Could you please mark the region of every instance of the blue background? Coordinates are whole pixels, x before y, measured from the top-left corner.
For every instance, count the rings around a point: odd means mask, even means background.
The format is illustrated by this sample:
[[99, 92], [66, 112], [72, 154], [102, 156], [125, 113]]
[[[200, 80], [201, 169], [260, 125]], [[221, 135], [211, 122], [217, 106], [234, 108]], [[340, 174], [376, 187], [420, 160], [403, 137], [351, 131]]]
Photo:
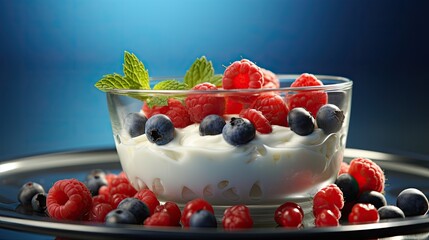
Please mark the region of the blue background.
[[217, 73], [222, 73], [225, 65], [242, 58], [248, 58], [277, 73], [300, 73], [304, 72], [345, 76], [354, 80], [354, 90], [348, 147], [393, 152], [411, 152], [429, 155], [429, 121], [427, 88], [429, 63], [429, 22], [427, 1], [356, 1], [308, 0], [292, 1], [258, 0], [236, 1], [219, 0], [215, 1], [182, 0], [134, 1], [30, 0], [0, 1], [0, 71], [1, 77], [0, 160], [48, 152], [114, 147], [104, 94], [92, 86], [103, 74], [122, 71], [123, 54], [125, 50], [135, 53], [145, 64], [151, 76], [182, 75], [197, 57], [204, 55], [213, 62]]

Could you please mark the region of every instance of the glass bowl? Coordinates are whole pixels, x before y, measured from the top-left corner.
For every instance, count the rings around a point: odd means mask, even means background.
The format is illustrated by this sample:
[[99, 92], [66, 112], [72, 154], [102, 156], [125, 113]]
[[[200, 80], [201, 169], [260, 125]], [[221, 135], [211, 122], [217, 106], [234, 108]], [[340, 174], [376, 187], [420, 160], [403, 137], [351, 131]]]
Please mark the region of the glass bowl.
[[[220, 208], [240, 204], [244, 204], [258, 208], [269, 206], [275, 207], [287, 201], [301, 202], [308, 201], [317, 190], [335, 180], [341, 164], [346, 143], [351, 107], [352, 81], [346, 78], [333, 76], [316, 76], [324, 86], [300, 87], [290, 87], [291, 83], [300, 75], [277, 75], [280, 82], [280, 88], [200, 91], [196, 90], [131, 90], [115, 89], [107, 91], [107, 100], [115, 143], [122, 167], [133, 186], [137, 189], [149, 188], [156, 194], [160, 201], [172, 201], [182, 205], [195, 198], [202, 198]], [[204, 106], [222, 106], [221, 113], [227, 124], [234, 118], [239, 117], [237, 107], [246, 109], [254, 107], [251, 102], [262, 96], [269, 95], [273, 98], [281, 98], [286, 107], [291, 108], [293, 98], [304, 98], [310, 94], [326, 94], [328, 103], [336, 105], [344, 113], [344, 120], [338, 132], [326, 133], [316, 125], [314, 131], [304, 136], [297, 134], [288, 127], [287, 114], [280, 112], [274, 114], [284, 122], [272, 126], [272, 133], [264, 134], [256, 131], [255, 136], [250, 142], [234, 146], [225, 141], [223, 134], [202, 136], [199, 132], [199, 123], [193, 123], [185, 127], [174, 127], [174, 138], [166, 144], [159, 145], [148, 140], [147, 134], [131, 137], [126, 120], [130, 113], [147, 114], [152, 109], [146, 103], [145, 99], [172, 100], [184, 106], [188, 98], [211, 97], [212, 101]], [[168, 107], [159, 107], [157, 113], [168, 113]], [[153, 85], [167, 78], [151, 79]]]

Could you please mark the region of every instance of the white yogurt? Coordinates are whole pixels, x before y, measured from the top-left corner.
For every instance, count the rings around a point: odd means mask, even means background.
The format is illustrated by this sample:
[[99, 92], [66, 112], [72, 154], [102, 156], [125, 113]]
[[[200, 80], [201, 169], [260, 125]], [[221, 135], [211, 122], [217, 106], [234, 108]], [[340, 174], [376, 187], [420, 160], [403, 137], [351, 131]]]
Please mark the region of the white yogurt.
[[138, 189], [147, 187], [156, 193], [160, 200], [184, 203], [197, 197], [204, 198], [212, 203], [217, 205], [246, 204], [276, 204], [283, 203], [286, 198], [312, 194], [323, 184], [334, 181], [338, 171], [343, 154], [343, 148], [340, 134], [325, 135], [320, 129], [316, 129], [313, 133], [307, 136], [300, 136], [291, 131], [289, 127], [274, 126], [271, 134], [257, 134], [254, 140], [243, 146], [235, 147], [224, 141], [222, 134], [213, 136], [199, 136], [199, 125], [195, 124], [182, 129], [175, 129], [175, 138], [168, 144], [159, 146], [148, 141], [145, 135], [133, 138], [126, 135], [116, 136], [116, 145], [122, 166], [134, 187]]

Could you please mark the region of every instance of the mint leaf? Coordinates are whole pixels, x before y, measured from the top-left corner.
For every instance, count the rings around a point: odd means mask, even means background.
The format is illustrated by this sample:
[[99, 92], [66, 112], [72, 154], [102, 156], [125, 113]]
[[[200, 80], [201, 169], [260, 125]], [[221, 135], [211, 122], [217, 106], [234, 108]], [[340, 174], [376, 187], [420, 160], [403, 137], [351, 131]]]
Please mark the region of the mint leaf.
[[212, 64], [212, 62], [207, 60], [205, 56], [200, 57], [202, 58], [197, 58], [190, 68], [186, 73], [184, 78], [184, 82], [188, 85], [189, 89], [200, 83], [207, 82], [214, 74], [214, 70]]
[[143, 64], [135, 55], [125, 51], [124, 58], [123, 70], [125, 77], [133, 80], [139, 84], [139, 87], [136, 89], [150, 89], [149, 78], [148, 70], [146, 70], [144, 65]]
[[165, 96], [155, 96], [157, 97], [152, 97], [146, 100], [146, 104], [151, 108], [155, 106], [167, 106], [168, 104], [168, 99], [171, 97]]
[[122, 76], [116, 73], [105, 75], [104, 74], [103, 78], [98, 81], [95, 85], [99, 90], [103, 91], [107, 91], [113, 89], [135, 89], [139, 87], [139, 84], [131, 79]]
[[188, 85], [186, 83], [180, 82], [176, 80], [164, 80], [164, 81], [157, 83], [153, 88], [153, 90], [184, 90], [188, 89]]

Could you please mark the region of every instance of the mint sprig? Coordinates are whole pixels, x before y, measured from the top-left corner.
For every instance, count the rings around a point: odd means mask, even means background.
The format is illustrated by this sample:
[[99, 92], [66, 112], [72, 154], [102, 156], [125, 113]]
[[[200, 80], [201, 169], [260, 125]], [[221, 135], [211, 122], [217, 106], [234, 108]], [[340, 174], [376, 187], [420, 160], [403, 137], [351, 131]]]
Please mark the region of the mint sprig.
[[135, 55], [125, 51], [123, 68], [124, 76], [122, 76], [116, 73], [104, 75], [95, 85], [99, 90], [104, 91], [108, 91], [114, 89], [150, 89], [149, 80], [149, 75], [143, 64]]
[[[125, 51], [124, 55], [123, 72], [124, 76], [116, 73], [104, 75], [103, 78], [96, 82], [95, 87], [102, 91], [106, 92], [113, 89], [124, 89], [151, 90], [148, 71], [142, 62], [138, 59], [136, 55]], [[153, 90], [186, 90], [191, 89], [198, 84], [205, 82], [209, 82], [219, 87], [222, 85], [222, 75], [220, 74], [215, 75], [212, 62], [207, 60], [205, 56], [200, 57], [202, 58], [197, 58], [186, 73], [183, 82], [178, 81], [174, 79], [165, 80], [156, 84], [153, 88]], [[176, 96], [142, 96], [138, 93], [129, 93], [128, 96], [144, 101], [148, 104], [149, 107], [158, 106], [164, 106], [168, 105], [168, 98], [174, 98], [184, 102], [184, 95]]]
[[207, 82], [212, 82], [213, 80], [214, 73], [214, 69], [211, 61], [208, 61], [205, 56], [200, 57], [202, 58], [197, 58], [190, 68], [186, 73], [184, 78], [184, 82], [191, 88], [200, 83]]

